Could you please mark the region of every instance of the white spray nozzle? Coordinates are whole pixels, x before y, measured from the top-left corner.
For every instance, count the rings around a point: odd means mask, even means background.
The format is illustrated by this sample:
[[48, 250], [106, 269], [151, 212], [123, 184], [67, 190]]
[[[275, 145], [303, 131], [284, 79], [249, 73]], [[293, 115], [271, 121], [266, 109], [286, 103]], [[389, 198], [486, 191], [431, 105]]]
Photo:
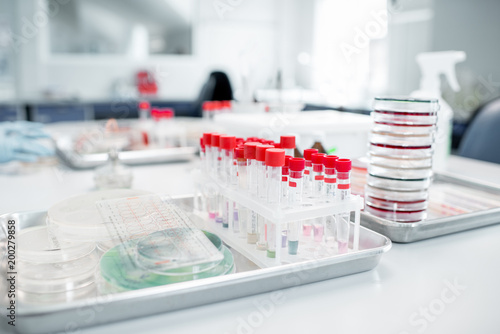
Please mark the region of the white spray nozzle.
[[435, 92], [440, 93], [440, 74], [444, 74], [446, 77], [451, 87], [455, 91], [459, 91], [460, 87], [456, 78], [455, 67], [456, 64], [465, 60], [467, 55], [462, 51], [443, 51], [441, 52], [437, 52], [421, 53], [416, 56], [416, 60], [420, 67], [422, 72], [422, 75], [420, 85], [420, 91]]

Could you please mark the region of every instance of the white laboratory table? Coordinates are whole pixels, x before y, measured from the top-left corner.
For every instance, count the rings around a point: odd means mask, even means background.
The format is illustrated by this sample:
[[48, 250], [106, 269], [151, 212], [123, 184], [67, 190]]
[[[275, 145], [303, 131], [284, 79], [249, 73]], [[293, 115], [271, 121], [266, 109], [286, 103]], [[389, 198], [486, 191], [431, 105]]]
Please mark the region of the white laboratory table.
[[[270, 300], [270, 294], [263, 294], [180, 311], [78, 330], [82, 334], [135, 333], [149, 334], [156, 333], [388, 333], [396, 334], [415, 333], [500, 333], [500, 225], [483, 228], [409, 244], [394, 244], [392, 249], [382, 257], [380, 264], [372, 271], [284, 290], [282, 301], [264, 309], [260, 306]], [[23, 175], [0, 175], [1, 194], [0, 213], [28, 210], [44, 210], [54, 203], [71, 195], [91, 190], [93, 186], [93, 171], [74, 171], [58, 167], [48, 167]], [[184, 163], [134, 167], [134, 188], [173, 194], [186, 194], [194, 190], [188, 173], [195, 165], [191, 163]], [[500, 185], [500, 166], [456, 157], [452, 157], [449, 166], [450, 171]], [[82, 314], [83, 318], [92, 314]]]

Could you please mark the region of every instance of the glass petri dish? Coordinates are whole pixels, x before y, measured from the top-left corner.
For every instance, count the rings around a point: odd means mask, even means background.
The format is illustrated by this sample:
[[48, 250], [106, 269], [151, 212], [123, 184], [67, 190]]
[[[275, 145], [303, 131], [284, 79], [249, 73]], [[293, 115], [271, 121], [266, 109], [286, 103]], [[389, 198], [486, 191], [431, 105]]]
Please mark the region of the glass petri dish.
[[370, 143], [369, 147], [369, 151], [370, 155], [380, 155], [392, 157], [407, 158], [431, 158], [433, 152], [432, 145], [404, 145], [406, 146], [399, 145], [395, 145], [374, 143]]
[[416, 157], [412, 158], [395, 156], [388, 156], [384, 155], [370, 154], [370, 164], [388, 167], [401, 168], [432, 168], [432, 157], [426, 157], [420, 158]]
[[385, 219], [398, 222], [410, 223], [417, 222], [421, 221], [425, 219], [427, 215], [426, 210], [412, 211], [402, 211], [386, 210], [373, 207], [370, 205], [365, 205], [365, 211], [375, 216]]
[[412, 135], [402, 134], [398, 134], [387, 132], [380, 132], [372, 131], [370, 134], [370, 142], [373, 143], [393, 145], [402, 146], [428, 146], [433, 144], [434, 140], [434, 134], [422, 134]]
[[380, 177], [369, 174], [367, 178], [367, 184], [373, 187], [381, 188], [389, 190], [404, 191], [414, 191], [427, 189], [431, 185], [432, 178], [416, 179], [412, 180], [406, 179], [396, 179], [392, 178]]
[[432, 177], [433, 173], [432, 169], [428, 167], [422, 168], [405, 168], [386, 166], [380, 166], [375, 164], [371, 164], [368, 170], [369, 174], [376, 176], [382, 177], [402, 179], [421, 179], [428, 178]]
[[384, 122], [373, 122], [372, 130], [375, 132], [384, 132], [403, 135], [415, 135], [430, 134], [434, 134], [437, 130], [436, 126], [432, 124], [414, 125], [410, 125], [394, 123]]
[[[136, 250], [137, 250], [136, 257], [137, 264], [145, 270], [151, 272], [162, 275], [177, 275], [184, 276], [188, 274], [195, 274], [207, 271], [215, 267], [221, 262], [222, 258], [208, 261], [204, 258], [196, 259], [188, 258], [194, 255], [192, 251], [186, 252], [183, 249], [187, 243], [187, 239], [206, 236], [215, 247], [220, 251], [222, 250], [222, 240], [216, 235], [208, 232], [195, 229], [177, 228], [155, 232], [137, 241]], [[182, 262], [189, 263], [195, 262], [194, 264], [177, 268], [173, 268], [173, 262]], [[199, 254], [204, 254], [207, 252], [203, 252]]]
[[424, 99], [420, 98], [416, 98], [404, 96], [388, 96], [386, 97], [383, 96], [379, 97], [375, 97], [373, 105], [373, 109], [378, 110], [383, 110], [405, 112], [426, 113], [433, 112], [437, 112], [439, 109], [439, 103], [437, 99], [433, 98]]
[[96, 204], [97, 201], [139, 196], [151, 194], [151, 192], [127, 189], [116, 189], [110, 190], [98, 191], [71, 197], [52, 206], [48, 211], [47, 218], [47, 222], [56, 236], [62, 240], [74, 240], [94, 242], [114, 240], [117, 236], [110, 232], [113, 228], [108, 228], [107, 224], [103, 223]]
[[369, 196], [392, 201], [415, 201], [428, 200], [429, 196], [428, 194], [428, 190], [404, 191], [397, 191], [380, 188], [374, 187], [367, 185], [365, 188], [365, 194]]
[[392, 211], [405, 211], [403, 212], [412, 211], [417, 211], [426, 210], [428, 206], [428, 200], [404, 201], [393, 201], [375, 197], [369, 195], [365, 195], [365, 204], [375, 208], [387, 210]]
[[47, 226], [36, 226], [27, 228], [20, 231], [18, 238], [18, 257], [19, 261], [34, 263], [56, 263], [69, 261], [86, 257], [90, 255], [94, 251], [95, 247], [94, 243], [59, 240], [50, 233]]
[[232, 254], [227, 247], [222, 246], [222, 251], [224, 258], [217, 266], [207, 271], [197, 274], [177, 275], [173, 276], [165, 275], [159, 275], [155, 273], [149, 272], [136, 265], [134, 258], [135, 254], [134, 248], [126, 243], [115, 247], [102, 256], [99, 267], [101, 276], [104, 280], [107, 291], [120, 291], [133, 290], [171, 284], [213, 277], [230, 274], [235, 271], [234, 260]]
[[394, 124], [400, 126], [411, 126], [413, 127], [425, 125], [428, 126], [432, 126], [436, 124], [437, 120], [437, 113], [416, 113], [406, 112], [406, 113], [378, 110], [374, 110], [371, 114], [372, 119], [374, 123], [387, 123]]

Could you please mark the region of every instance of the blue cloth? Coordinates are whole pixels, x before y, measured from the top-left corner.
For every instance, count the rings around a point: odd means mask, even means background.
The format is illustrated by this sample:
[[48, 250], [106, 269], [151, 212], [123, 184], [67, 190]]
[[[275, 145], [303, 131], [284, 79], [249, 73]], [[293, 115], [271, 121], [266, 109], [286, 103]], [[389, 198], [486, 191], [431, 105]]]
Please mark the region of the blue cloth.
[[54, 154], [53, 149], [45, 146], [38, 142], [38, 139], [43, 138], [48, 138], [49, 136], [43, 129], [43, 124], [24, 121], [19, 121], [17, 122], [8, 122], [0, 123], [0, 164], [14, 160], [18, 160], [28, 162], [34, 162], [41, 156], [49, 156]]

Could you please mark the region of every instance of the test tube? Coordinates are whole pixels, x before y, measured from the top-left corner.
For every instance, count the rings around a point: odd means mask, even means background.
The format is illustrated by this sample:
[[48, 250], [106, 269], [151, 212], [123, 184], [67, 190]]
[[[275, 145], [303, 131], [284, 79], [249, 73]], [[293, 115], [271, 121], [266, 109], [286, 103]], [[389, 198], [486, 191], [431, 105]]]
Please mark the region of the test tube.
[[[335, 202], [336, 186], [336, 176], [335, 165], [338, 158], [337, 156], [323, 156], [323, 162], [325, 169], [324, 185], [325, 189], [324, 194], [325, 202], [330, 203]], [[333, 247], [335, 239], [335, 233], [336, 229], [334, 216], [327, 216], [325, 224], [325, 242], [328, 247]]]
[[[245, 152], [244, 147], [239, 147], [235, 149], [235, 155], [237, 166], [237, 171], [238, 189], [241, 191], [247, 191], [247, 161], [245, 158]], [[241, 237], [246, 238], [247, 234], [247, 223], [248, 213], [247, 209], [243, 206], [237, 204], [237, 213], [235, 214], [235, 218], [234, 223], [236, 226], [236, 221], [238, 222], [238, 229]], [[233, 232], [237, 231], [233, 227]], [[236, 215], [238, 219], [236, 220]]]
[[215, 176], [216, 177], [220, 180], [222, 181], [223, 177], [223, 173], [222, 156], [220, 146], [220, 140], [221, 134], [217, 133], [212, 133], [211, 140], [213, 159], [213, 172]]
[[[236, 145], [236, 137], [232, 136], [221, 135], [220, 140], [219, 146], [221, 150], [221, 156], [222, 182], [227, 184], [230, 187], [235, 187], [236, 175], [236, 171], [234, 167], [234, 149]], [[233, 212], [234, 203], [228, 199], [221, 196], [223, 206], [222, 213], [222, 224], [223, 228], [228, 228], [230, 224], [232, 225], [234, 215]]]
[[[268, 204], [276, 208], [279, 206], [281, 199], [281, 176], [282, 168], [285, 163], [285, 150], [281, 149], [270, 148], [265, 151], [265, 162], [268, 170], [267, 187], [267, 200]], [[272, 222], [268, 220], [267, 229], [267, 257], [274, 258], [276, 257], [277, 237], [279, 236], [281, 240], [281, 226], [277, 226]], [[279, 235], [277, 235], [277, 229], [279, 229]], [[278, 244], [281, 248], [281, 242]]]
[[[337, 200], [342, 202], [350, 199], [350, 183], [351, 159], [339, 159], [336, 161], [337, 181]], [[350, 212], [345, 212], [340, 214], [336, 216], [337, 230], [337, 238], [339, 253], [347, 253], [348, 249], [349, 238]]]
[[[261, 144], [254, 142], [249, 142], [244, 145], [245, 158], [247, 159], [247, 176], [248, 194], [256, 196], [257, 194], [257, 168], [255, 159], [256, 155], [256, 147]], [[247, 243], [251, 244], [255, 244], [258, 239], [258, 217], [257, 213], [251, 210], [248, 210], [247, 227]]]
[[206, 173], [210, 173], [212, 169], [213, 164], [212, 159], [212, 154], [211, 139], [212, 133], [203, 133], [203, 140], [205, 147], [205, 169]]
[[212, 109], [213, 103], [212, 105], [212, 101], [204, 101], [202, 105], [202, 116], [204, 120], [209, 120], [211, 116]]
[[[288, 191], [289, 195], [288, 200], [289, 206], [293, 208], [300, 206], [302, 202], [303, 178], [303, 174], [305, 167], [305, 160], [302, 158], [291, 158], [289, 161], [289, 187]], [[299, 238], [300, 224], [299, 222], [292, 222], [288, 224], [288, 253], [292, 255], [296, 255], [298, 251]]]
[[305, 165], [304, 174], [304, 187], [303, 191], [305, 197], [312, 196], [312, 154], [314, 154], [318, 153], [318, 149], [305, 149], [304, 152]]
[[292, 156], [293, 158], [294, 154], [294, 150], [296, 146], [296, 140], [295, 136], [281, 136], [280, 139], [280, 148], [284, 149], [285, 151], [285, 155]]
[[207, 172], [205, 169], [205, 155], [206, 155], [205, 151], [205, 147], [203, 137], [200, 137], [199, 141], [200, 145], [200, 157], [201, 169], [202, 169], [206, 172]]
[[266, 192], [267, 188], [266, 181], [267, 174], [266, 176], [266, 150], [275, 147], [270, 145], [260, 145], [256, 147], [256, 153], [257, 175], [257, 187], [258, 199], [265, 200], [267, 195]]
[[286, 202], [288, 198], [288, 187], [289, 167], [289, 162], [292, 157], [287, 155], [285, 157], [285, 164], [282, 168], [282, 176], [281, 189], [282, 199], [281, 203], [286, 203]]
[[327, 155], [320, 153], [316, 153], [311, 155], [312, 169], [312, 197], [318, 201], [323, 200], [324, 180], [324, 172], [323, 157]]

